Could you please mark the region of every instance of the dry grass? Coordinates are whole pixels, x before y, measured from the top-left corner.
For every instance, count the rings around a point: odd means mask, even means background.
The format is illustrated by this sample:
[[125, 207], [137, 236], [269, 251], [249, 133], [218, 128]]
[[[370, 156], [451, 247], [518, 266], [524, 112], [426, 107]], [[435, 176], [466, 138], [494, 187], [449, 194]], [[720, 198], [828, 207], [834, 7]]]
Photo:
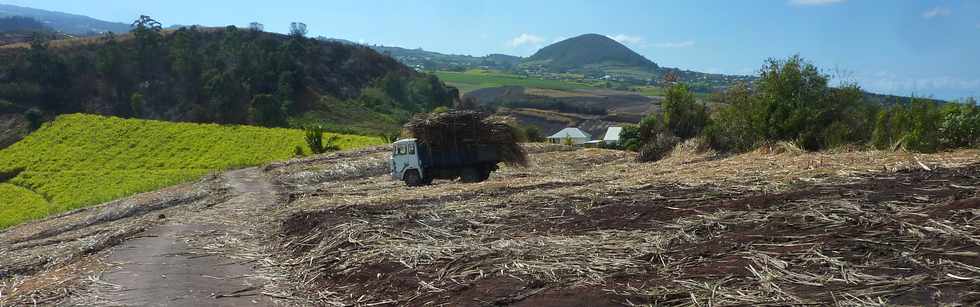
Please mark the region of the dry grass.
[[[559, 297], [572, 295], [601, 304], [666, 305], [799, 304], [830, 305], [907, 304], [969, 301], [980, 276], [975, 259], [980, 247], [979, 209], [950, 201], [977, 195], [978, 150], [969, 150], [929, 155], [886, 152], [804, 153], [784, 144], [781, 150], [760, 151], [732, 157], [720, 157], [694, 141], [678, 145], [667, 159], [654, 163], [635, 163], [631, 153], [593, 149], [569, 151], [561, 146], [530, 148], [532, 169], [505, 168], [488, 182], [473, 185], [442, 182], [430, 187], [407, 188], [380, 175], [343, 180], [291, 180], [288, 173], [281, 173], [290, 191], [307, 191], [292, 196], [281, 231], [281, 247], [291, 253], [277, 260], [297, 270], [296, 281], [304, 284], [312, 300], [332, 304], [464, 304], [523, 301], [533, 305], [560, 305]], [[305, 165], [327, 173], [332, 168], [350, 169], [354, 159]]]
[[[257, 276], [270, 281], [260, 293], [297, 305], [464, 305], [519, 304], [538, 306], [559, 306], [575, 304], [656, 306], [805, 305], [835, 306], [975, 304], [980, 297], [980, 176], [980, 150], [966, 150], [927, 155], [898, 152], [859, 152], [811, 153], [788, 150], [770, 150], [725, 157], [706, 150], [693, 140], [678, 145], [666, 159], [653, 163], [637, 163], [633, 153], [542, 144], [526, 145], [532, 165], [527, 168], [504, 167], [488, 181], [470, 185], [438, 180], [435, 185], [412, 189], [388, 178], [386, 164], [390, 149], [381, 147], [275, 163], [264, 169], [282, 185], [287, 202], [271, 210], [249, 211], [248, 206], [215, 210], [216, 214], [186, 214], [187, 218], [234, 225], [241, 231], [220, 236], [205, 234], [187, 239], [206, 253], [217, 253], [257, 264]], [[83, 295], [107, 286], [96, 277], [51, 283], [49, 287], [35, 282], [69, 263], [79, 263], [79, 252], [148, 224], [153, 215], [116, 204], [111, 211], [97, 207], [0, 232], [2, 268], [23, 268], [28, 276], [5, 279], [4, 296], [14, 288], [30, 290], [37, 298], [56, 297], [61, 290], [76, 291], [73, 302], [99, 305], [98, 295]], [[110, 212], [138, 212], [102, 223], [87, 223]], [[193, 195], [190, 187], [177, 187], [174, 194]], [[184, 210], [197, 207], [177, 206], [151, 211]], [[155, 204], [166, 197], [154, 196], [145, 200]], [[29, 303], [22, 291], [15, 302]]]

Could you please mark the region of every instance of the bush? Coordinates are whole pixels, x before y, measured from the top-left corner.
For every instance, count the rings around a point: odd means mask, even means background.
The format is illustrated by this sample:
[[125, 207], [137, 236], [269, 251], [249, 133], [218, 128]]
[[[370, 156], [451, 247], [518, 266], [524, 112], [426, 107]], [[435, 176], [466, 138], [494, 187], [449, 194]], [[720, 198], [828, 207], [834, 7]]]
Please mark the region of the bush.
[[941, 143], [944, 148], [956, 148], [980, 145], [980, 109], [973, 100], [968, 100], [961, 103], [953, 103], [945, 105], [942, 110], [942, 123], [940, 127]]
[[43, 114], [41, 110], [37, 108], [32, 108], [23, 113], [28, 122], [32, 130], [40, 128], [40, 127], [43, 122]]
[[254, 96], [251, 102], [251, 109], [253, 120], [257, 124], [268, 127], [283, 127], [288, 125], [286, 110], [282, 103], [274, 95], [262, 94]]
[[639, 126], [635, 125], [625, 125], [620, 135], [620, 142], [615, 146], [620, 149], [632, 151], [638, 151], [642, 144], [640, 137], [640, 130]]
[[322, 154], [331, 151], [336, 151], [340, 149], [337, 144], [338, 138], [337, 136], [331, 136], [325, 140], [323, 138], [325, 130], [322, 126], [313, 126], [305, 128], [305, 139], [313, 154]]
[[828, 76], [821, 73], [815, 66], [798, 56], [793, 56], [785, 60], [769, 59], [763, 69], [754, 92], [743, 86], [734, 87], [721, 96], [721, 102], [728, 104], [715, 113], [706, 134], [713, 147], [719, 150], [745, 151], [764, 141], [780, 141], [795, 142], [807, 150], [818, 150], [848, 143], [864, 143], [871, 137], [871, 122], [876, 110], [863, 100], [864, 95], [860, 88], [850, 83], [836, 89], [828, 86]]
[[524, 129], [524, 133], [526, 137], [527, 142], [543, 142], [545, 139], [543, 135], [541, 134], [540, 130], [537, 126], [531, 125], [527, 125]]
[[665, 157], [681, 140], [681, 139], [667, 132], [663, 132], [658, 134], [652, 139], [645, 142], [639, 151], [638, 161], [642, 162], [650, 162], [657, 161]]
[[676, 84], [667, 89], [666, 98], [662, 105], [663, 127], [669, 130], [675, 135], [681, 138], [685, 139], [697, 136], [704, 128], [708, 122], [708, 116], [706, 108], [703, 104], [697, 103], [694, 96], [685, 84]]

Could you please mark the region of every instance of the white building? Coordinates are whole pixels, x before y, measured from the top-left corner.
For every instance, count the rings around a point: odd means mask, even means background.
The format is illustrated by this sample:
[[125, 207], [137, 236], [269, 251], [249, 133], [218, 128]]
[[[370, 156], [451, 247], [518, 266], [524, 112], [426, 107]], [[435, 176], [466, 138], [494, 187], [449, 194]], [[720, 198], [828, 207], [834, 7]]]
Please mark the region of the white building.
[[604, 144], [614, 145], [620, 143], [620, 136], [623, 130], [623, 127], [608, 127], [606, 133], [602, 140]]
[[551, 136], [548, 138], [549, 142], [559, 144], [565, 144], [566, 140], [570, 140], [573, 145], [580, 145], [590, 141], [592, 137], [587, 133], [577, 128], [566, 128]]

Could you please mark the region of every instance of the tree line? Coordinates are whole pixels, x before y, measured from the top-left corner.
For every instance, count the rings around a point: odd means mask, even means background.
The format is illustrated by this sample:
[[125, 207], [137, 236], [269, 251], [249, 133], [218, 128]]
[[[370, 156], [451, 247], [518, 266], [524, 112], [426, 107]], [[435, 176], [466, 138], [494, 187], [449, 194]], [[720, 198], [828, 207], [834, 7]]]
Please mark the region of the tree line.
[[622, 136], [621, 147], [640, 152], [641, 160], [656, 160], [664, 156], [677, 143], [688, 138], [702, 138], [712, 149], [728, 152], [742, 152], [751, 150], [767, 142], [791, 142], [802, 149], [815, 151], [845, 146], [856, 146], [880, 149], [902, 149], [921, 152], [932, 152], [948, 149], [980, 146], [980, 111], [974, 98], [958, 102], [941, 103], [931, 100], [912, 97], [906, 101], [888, 105], [867, 101], [863, 92], [856, 84], [846, 84], [836, 87], [829, 86], [830, 77], [822, 72], [813, 64], [796, 55], [783, 60], [769, 59], [761, 71], [759, 79], [752, 87], [742, 84], [735, 86], [718, 96], [719, 107], [712, 109], [695, 99], [687, 85], [676, 84], [667, 89], [661, 111], [647, 116], [636, 125], [625, 127]]
[[366, 47], [319, 41], [306, 37], [307, 25], [292, 22], [289, 36], [263, 32], [261, 24], [253, 23], [248, 29], [183, 27], [176, 30], [163, 30], [161, 23], [145, 15], [133, 22], [133, 30], [127, 35], [104, 34], [97, 42], [54, 48], [41, 34], [34, 37], [29, 48], [0, 51], [0, 103], [4, 110], [43, 115], [47, 118], [59, 114], [80, 112], [164, 120], [289, 127], [290, 119], [310, 111], [328, 109], [327, 104], [343, 101], [360, 105], [368, 110], [406, 118], [412, 113], [428, 111], [438, 106], [453, 104], [457, 93], [433, 76], [420, 74]]

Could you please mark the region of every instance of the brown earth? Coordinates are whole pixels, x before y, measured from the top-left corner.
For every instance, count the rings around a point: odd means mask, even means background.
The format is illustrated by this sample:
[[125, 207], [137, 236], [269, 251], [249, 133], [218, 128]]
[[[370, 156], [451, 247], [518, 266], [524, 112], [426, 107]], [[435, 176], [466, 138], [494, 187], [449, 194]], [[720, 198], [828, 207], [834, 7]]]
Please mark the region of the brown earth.
[[425, 188], [408, 188], [379, 174], [344, 180], [303, 180], [291, 175], [304, 168], [357, 170], [357, 160], [303, 163], [269, 168], [293, 194], [281, 230], [287, 262], [301, 267], [295, 277], [314, 291], [330, 292], [321, 302], [352, 302], [344, 297], [358, 297], [357, 304], [428, 305], [522, 305], [526, 306], [840, 304], [934, 305], [975, 302], [980, 281], [980, 200], [980, 165], [976, 150], [932, 155], [878, 152], [800, 153], [775, 149], [731, 157], [677, 150], [668, 160], [650, 164], [633, 163], [631, 154], [600, 150], [557, 151], [544, 147], [531, 150], [535, 166], [528, 169], [505, 168], [489, 182], [466, 185], [443, 181]]
[[[433, 186], [410, 188], [387, 177], [387, 148], [376, 148], [276, 163], [259, 170], [238, 171], [12, 228], [0, 234], [0, 304], [29, 304], [33, 301], [61, 305], [98, 305], [147, 302], [120, 298], [117, 289], [153, 285], [154, 291], [134, 290], [139, 298], [178, 299], [171, 304], [299, 305], [604, 306], [637, 305], [972, 305], [980, 299], [980, 150], [968, 150], [926, 155], [891, 152], [800, 153], [782, 145], [736, 156], [721, 156], [680, 146], [666, 159], [655, 163], [637, 163], [632, 153], [551, 145], [530, 145], [531, 168], [503, 168], [484, 183], [467, 184], [439, 180]], [[175, 293], [185, 290], [208, 295], [182, 296]], [[158, 273], [179, 279], [164, 284]], [[148, 272], [131, 279], [124, 272]], [[174, 276], [175, 265], [187, 268]], [[146, 259], [141, 265], [127, 260]]]

